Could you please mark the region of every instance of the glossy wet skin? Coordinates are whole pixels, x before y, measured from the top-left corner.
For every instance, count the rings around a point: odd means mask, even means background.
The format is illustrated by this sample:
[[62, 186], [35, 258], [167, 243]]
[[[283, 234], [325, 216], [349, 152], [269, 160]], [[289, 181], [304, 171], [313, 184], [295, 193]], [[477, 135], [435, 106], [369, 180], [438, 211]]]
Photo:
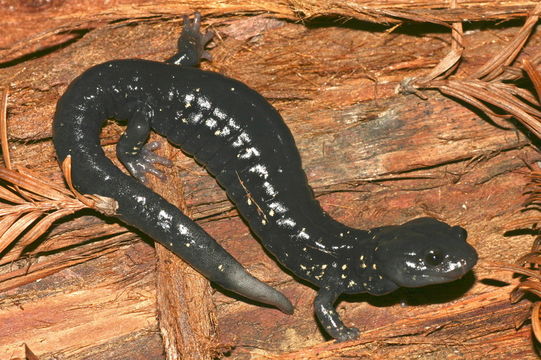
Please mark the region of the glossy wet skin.
[[432, 218], [419, 218], [397, 227], [384, 228], [378, 232], [374, 261], [383, 273], [396, 284], [401, 287], [418, 287], [449, 282], [460, 278], [468, 272], [476, 263], [478, 258], [474, 249], [466, 242], [467, 234], [466, 230], [458, 226], [451, 227]]
[[[477, 254], [467, 243], [465, 231], [431, 218], [416, 219], [400, 226], [390, 226], [369, 230], [352, 229], [331, 219], [314, 199], [307, 182], [293, 137], [279, 114], [261, 95], [239, 82], [216, 73], [202, 71], [194, 67], [204, 53], [202, 48], [211, 37], [199, 33], [200, 19], [197, 15], [192, 23], [186, 19], [179, 46], [182, 51], [165, 63], [140, 60], [118, 60], [98, 65], [88, 70], [73, 82], [59, 101], [53, 128], [53, 139], [60, 163], [71, 155], [73, 183], [80, 192], [113, 198], [118, 204], [118, 218], [144, 232], [185, 260], [212, 281], [243, 296], [275, 306], [287, 313], [292, 313], [293, 307], [284, 295], [254, 278], [211, 237], [175, 207], [143, 185], [147, 173], [162, 176], [155, 163], [170, 165], [169, 161], [153, 154], [154, 144], [144, 145], [152, 129], [191, 155], [211, 173], [225, 190], [253, 231], [276, 259], [294, 274], [320, 288], [314, 304], [317, 317], [326, 331], [340, 342], [358, 337], [358, 330], [344, 326], [333, 306], [340, 294], [367, 292], [376, 295], [385, 294], [401, 286], [415, 287], [457, 280], [475, 265]], [[134, 177], [124, 174], [105, 157], [98, 140], [103, 121], [110, 117], [128, 120], [128, 126], [117, 146], [117, 155]]]

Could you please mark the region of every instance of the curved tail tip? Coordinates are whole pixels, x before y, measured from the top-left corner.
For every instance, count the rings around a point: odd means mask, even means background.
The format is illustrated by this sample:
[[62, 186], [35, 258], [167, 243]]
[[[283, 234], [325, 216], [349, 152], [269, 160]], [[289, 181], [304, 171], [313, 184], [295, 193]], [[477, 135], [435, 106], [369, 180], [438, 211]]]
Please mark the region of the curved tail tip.
[[291, 315], [294, 313], [294, 307], [287, 297], [283, 296], [283, 300], [282, 298], [278, 303], [274, 305], [281, 311], [286, 314]]

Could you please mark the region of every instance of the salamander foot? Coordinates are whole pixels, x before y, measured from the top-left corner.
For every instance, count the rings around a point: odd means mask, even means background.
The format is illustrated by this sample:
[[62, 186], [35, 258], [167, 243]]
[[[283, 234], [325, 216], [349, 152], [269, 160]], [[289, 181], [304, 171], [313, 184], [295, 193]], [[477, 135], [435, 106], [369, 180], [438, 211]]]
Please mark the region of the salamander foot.
[[150, 173], [162, 180], [166, 180], [166, 176], [164, 172], [156, 168], [154, 164], [159, 164], [170, 168], [173, 164], [171, 160], [156, 154], [153, 151], [161, 147], [161, 143], [157, 141], [147, 143], [140, 152], [131, 159], [123, 159], [123, 163], [133, 176], [143, 183], [147, 183], [146, 174]]

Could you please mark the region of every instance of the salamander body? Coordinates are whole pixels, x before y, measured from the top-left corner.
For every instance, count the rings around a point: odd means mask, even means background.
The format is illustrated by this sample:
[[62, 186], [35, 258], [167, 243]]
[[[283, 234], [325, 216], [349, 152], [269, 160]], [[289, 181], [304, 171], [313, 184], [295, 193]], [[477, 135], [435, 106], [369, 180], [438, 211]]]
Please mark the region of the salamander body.
[[[324, 212], [314, 198], [301, 165], [301, 160], [292, 135], [279, 114], [261, 95], [238, 81], [196, 68], [211, 36], [199, 34], [200, 18], [197, 13], [193, 22], [186, 19], [179, 43], [179, 53], [164, 63], [134, 59], [112, 61], [92, 67], [72, 82], [58, 103], [53, 126], [53, 138], [59, 162], [71, 157], [73, 183], [79, 192], [113, 198], [117, 204], [116, 217], [139, 229], [174, 252], [215, 283], [249, 298], [275, 306], [287, 313], [293, 313], [293, 307], [284, 295], [253, 277], [211, 237], [179, 210], [144, 185], [146, 173], [160, 174], [153, 164], [169, 162], [151, 152], [156, 144], [145, 144], [151, 129], [161, 135], [203, 164], [225, 190], [253, 231], [277, 260], [297, 276], [319, 287], [314, 309], [325, 331], [340, 341], [356, 338], [359, 330], [344, 325], [332, 306], [340, 294], [366, 292], [376, 295], [386, 294], [401, 286], [415, 287], [452, 281], [465, 275], [477, 261], [477, 253], [466, 241], [466, 231], [458, 226], [451, 226], [432, 218], [419, 218], [398, 226], [389, 226], [368, 230], [353, 229], [335, 221]], [[128, 125], [117, 146], [117, 156], [133, 176], [125, 175], [105, 156], [98, 140], [101, 128], [106, 118], [128, 120]]]

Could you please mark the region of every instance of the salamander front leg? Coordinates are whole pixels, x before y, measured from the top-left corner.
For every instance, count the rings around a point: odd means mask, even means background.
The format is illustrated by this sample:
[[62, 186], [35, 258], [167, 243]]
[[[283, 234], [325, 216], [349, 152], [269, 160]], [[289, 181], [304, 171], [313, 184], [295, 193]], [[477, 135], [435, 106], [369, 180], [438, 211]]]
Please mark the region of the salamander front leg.
[[146, 174], [150, 173], [162, 179], [165, 179], [165, 174], [156, 168], [154, 164], [160, 164], [168, 167], [172, 166], [171, 160], [158, 155], [152, 152], [160, 147], [160, 142], [151, 142], [144, 145], [149, 135], [150, 127], [148, 117], [144, 111], [139, 111], [129, 120], [127, 128], [117, 144], [117, 156], [132, 175], [143, 183], [147, 183]]
[[339, 342], [342, 342], [356, 339], [359, 335], [359, 330], [356, 328], [349, 328], [344, 325], [334, 307], [334, 304], [341, 293], [337, 288], [326, 285], [328, 286], [321, 287], [314, 302], [315, 312], [319, 321], [327, 333]]
[[182, 32], [178, 42], [178, 52], [171, 58], [165, 62], [183, 66], [198, 66], [201, 60], [202, 59], [211, 60], [211, 54], [205, 50], [206, 44], [213, 38], [214, 34], [211, 30], [204, 33], [200, 33], [201, 18], [201, 14], [197, 11], [194, 15], [192, 20], [187, 16], [183, 16], [184, 24]]

